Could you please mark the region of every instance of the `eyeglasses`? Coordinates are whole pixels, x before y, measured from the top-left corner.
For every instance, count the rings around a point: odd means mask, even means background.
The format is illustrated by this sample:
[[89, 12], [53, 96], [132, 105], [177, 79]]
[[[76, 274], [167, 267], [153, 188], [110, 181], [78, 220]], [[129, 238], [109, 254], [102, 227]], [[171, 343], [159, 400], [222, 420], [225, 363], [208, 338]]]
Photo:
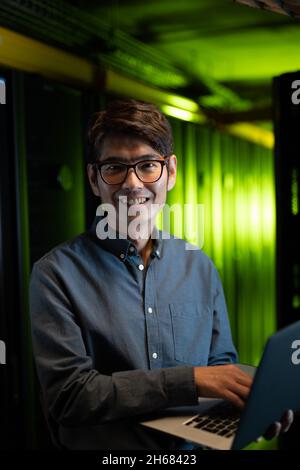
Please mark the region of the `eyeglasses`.
[[168, 167], [168, 157], [164, 157], [164, 160], [147, 160], [139, 161], [132, 165], [119, 162], [94, 162], [94, 164], [99, 171], [102, 178], [105, 183], [111, 185], [123, 184], [127, 177], [129, 168], [133, 168], [138, 179], [144, 183], [153, 183], [159, 180], [162, 174], [164, 166]]

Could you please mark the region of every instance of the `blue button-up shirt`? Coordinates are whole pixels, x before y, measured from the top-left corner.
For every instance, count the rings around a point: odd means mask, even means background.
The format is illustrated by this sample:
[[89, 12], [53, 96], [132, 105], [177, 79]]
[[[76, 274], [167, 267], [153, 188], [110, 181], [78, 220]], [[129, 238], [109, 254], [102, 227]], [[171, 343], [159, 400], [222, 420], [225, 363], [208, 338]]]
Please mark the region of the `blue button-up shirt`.
[[[49, 420], [55, 428], [59, 440], [67, 447], [84, 448], [121, 448], [120, 443], [128, 433], [128, 421], [169, 406], [191, 405], [197, 403], [197, 394], [192, 366], [204, 366], [236, 362], [236, 352], [233, 346], [221, 282], [213, 263], [202, 251], [177, 238], [164, 239], [166, 234], [155, 229], [152, 251], [149, 264], [145, 266], [134, 245], [127, 239], [100, 240], [96, 234], [97, 217], [89, 231], [53, 249], [35, 264], [32, 272], [30, 294], [32, 331], [35, 360], [45, 408]], [[125, 447], [145, 447], [153, 444], [134, 444], [129, 439]], [[126, 430], [121, 432], [121, 421]]]

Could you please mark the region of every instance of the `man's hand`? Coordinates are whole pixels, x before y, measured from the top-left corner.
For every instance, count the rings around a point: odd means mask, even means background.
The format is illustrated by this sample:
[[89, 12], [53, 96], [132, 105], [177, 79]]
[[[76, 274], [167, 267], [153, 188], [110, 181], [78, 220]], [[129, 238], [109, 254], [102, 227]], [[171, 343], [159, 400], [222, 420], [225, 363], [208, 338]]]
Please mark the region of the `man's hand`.
[[194, 371], [195, 382], [197, 387], [198, 396], [220, 398], [226, 399], [230, 401], [239, 408], [243, 408], [251, 387], [253, 380], [253, 378], [234, 365], [222, 365], [220, 366], [196, 367], [195, 366]]
[[[253, 381], [252, 377], [242, 371], [234, 365], [222, 365], [220, 366], [196, 367], [195, 366], [194, 371], [195, 382], [197, 387], [198, 396], [227, 399], [240, 408], [244, 407], [247, 398]], [[292, 410], [287, 410], [282, 417], [280, 422], [276, 422], [271, 425], [264, 434], [263, 437], [268, 440], [278, 437], [280, 434], [288, 431], [294, 419], [294, 414]], [[259, 441], [261, 437], [256, 440]]]
[[[287, 410], [283, 415], [280, 422], [275, 422], [271, 425], [269, 427], [263, 436], [265, 439], [270, 440], [274, 438], [279, 436], [279, 435], [288, 431], [293, 422], [294, 418], [294, 412], [291, 410]], [[262, 438], [258, 438], [257, 441], [258, 441]]]

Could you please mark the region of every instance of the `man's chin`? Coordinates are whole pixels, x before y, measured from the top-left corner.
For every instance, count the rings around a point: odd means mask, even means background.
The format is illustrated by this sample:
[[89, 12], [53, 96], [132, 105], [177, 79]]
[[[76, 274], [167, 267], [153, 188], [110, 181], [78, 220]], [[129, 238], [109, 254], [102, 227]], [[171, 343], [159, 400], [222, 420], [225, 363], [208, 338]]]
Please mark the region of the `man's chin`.
[[137, 216], [128, 216], [127, 221], [119, 221], [118, 228], [120, 233], [125, 234], [132, 239], [139, 239], [149, 238], [152, 230], [153, 222], [151, 219], [145, 219], [141, 217]]
[[151, 221], [147, 221], [141, 220], [137, 218], [133, 218], [135, 219], [129, 219], [127, 224], [125, 224], [119, 223], [117, 227], [119, 231], [125, 232], [128, 233], [129, 229], [134, 230], [135, 227], [137, 232], [140, 228], [146, 229], [146, 228], [151, 226]]
[[138, 204], [126, 207], [121, 207], [121, 210], [117, 210], [117, 216], [119, 221], [124, 224], [128, 223], [128, 225], [132, 222], [141, 223], [146, 224], [153, 219], [153, 216], [156, 211], [154, 206], [147, 201], [146, 203], [142, 204]]

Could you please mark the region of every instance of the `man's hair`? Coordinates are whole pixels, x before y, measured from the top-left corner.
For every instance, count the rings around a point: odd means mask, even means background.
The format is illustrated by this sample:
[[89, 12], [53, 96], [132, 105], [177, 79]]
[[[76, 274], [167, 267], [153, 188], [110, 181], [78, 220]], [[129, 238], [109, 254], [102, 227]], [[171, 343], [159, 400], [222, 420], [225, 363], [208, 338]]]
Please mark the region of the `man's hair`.
[[162, 156], [170, 156], [173, 152], [173, 139], [171, 126], [164, 114], [157, 109], [153, 104], [142, 101], [128, 99], [126, 100], [118, 100], [113, 102], [108, 106], [107, 110], [96, 113], [95, 114], [88, 128], [88, 154], [90, 163], [96, 160], [101, 156], [102, 145], [106, 137], [117, 135], [123, 135], [140, 139], [149, 145]]

